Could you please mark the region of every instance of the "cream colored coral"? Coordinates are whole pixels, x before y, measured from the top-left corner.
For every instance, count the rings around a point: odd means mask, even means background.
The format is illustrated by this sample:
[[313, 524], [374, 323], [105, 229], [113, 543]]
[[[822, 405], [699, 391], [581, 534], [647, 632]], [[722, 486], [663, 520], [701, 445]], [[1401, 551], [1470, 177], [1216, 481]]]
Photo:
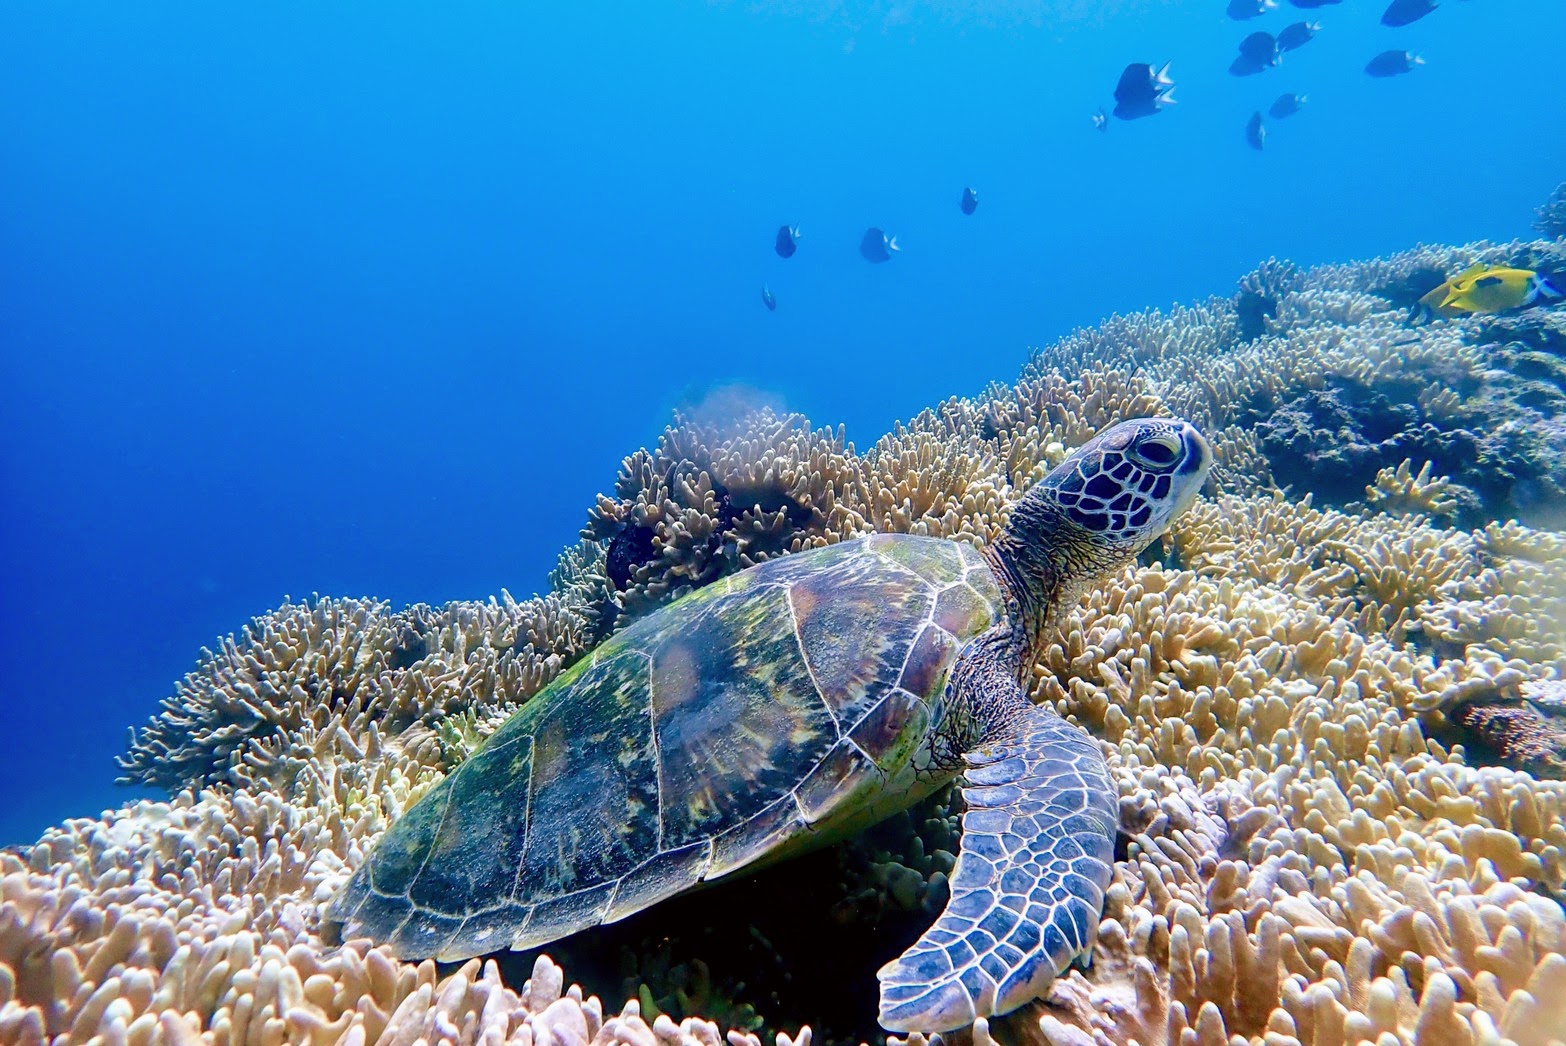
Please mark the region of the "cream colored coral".
[[[1190, 572], [1144, 567], [1089, 595], [1064, 623], [1062, 640], [1045, 651], [1036, 693], [1114, 744], [1125, 826], [1152, 825], [1132, 834], [1131, 853], [1110, 892], [1094, 970], [1061, 983], [1039, 1027], [1049, 1042], [1182, 1041], [1186, 1038], [1318, 1042], [1443, 1034], [1460, 1043], [1519, 1033], [1538, 1015], [1561, 1021], [1528, 992], [1557, 978], [1566, 925], [1556, 900], [1566, 874], [1566, 786], [1501, 769], [1475, 770], [1423, 734], [1417, 715], [1457, 700], [1505, 692], [1542, 667], [1477, 645], [1441, 663], [1388, 638], [1384, 624], [1439, 621], [1465, 599], [1472, 577], [1504, 578], [1522, 593], [1538, 588], [1544, 563], [1500, 550], [1551, 560], [1552, 540], [1514, 527], [1469, 534], [1383, 517], [1356, 517], [1270, 498], [1200, 506], [1177, 530], [1174, 542]], [[1549, 626], [1531, 607], [1523, 633]]]
[[331, 947], [317, 935], [318, 905], [336, 889], [385, 823], [440, 776], [432, 770], [408, 780], [389, 762], [367, 771], [352, 769], [296, 805], [273, 795], [183, 793], [171, 803], [140, 802], [104, 822], [75, 820], [49, 833], [26, 856], [0, 855], [0, 1042], [140, 1042], [465, 1043], [721, 1046], [717, 1028], [705, 1022], [642, 1021], [634, 1003], [606, 1022], [599, 1001], [564, 985], [563, 973], [543, 956], [520, 989], [502, 984], [496, 964], [475, 959], [442, 979], [431, 962], [404, 964], [362, 941]]
[[318, 598], [298, 604], [289, 601], [208, 651], [163, 704], [163, 711], [141, 730], [121, 764], [128, 778], [172, 788], [218, 784], [283, 788], [289, 783], [278, 775], [318, 752], [327, 738], [341, 738], [351, 755], [379, 740], [477, 708], [494, 714], [534, 694], [591, 645], [592, 624], [582, 607], [554, 594], [517, 602], [504, 590], [499, 598], [434, 608], [420, 604], [395, 612], [382, 601]]
[[1377, 510], [1395, 513], [1422, 514], [1437, 518], [1450, 517], [1457, 509], [1459, 502], [1450, 479], [1443, 476], [1432, 476], [1432, 463], [1426, 460], [1415, 473], [1410, 460], [1406, 459], [1395, 468], [1384, 468], [1379, 471], [1374, 482], [1366, 490], [1366, 504]]
[[[1180, 412], [1204, 426], [1218, 456], [1217, 496], [1183, 516], [1165, 542], [1166, 562], [1129, 569], [1063, 612], [1034, 669], [1032, 693], [1103, 740], [1118, 788], [1127, 851], [1108, 893], [1091, 969], [1058, 979], [1047, 1003], [973, 1028], [974, 1042], [1381, 1044], [1566, 1042], [1566, 785], [1471, 761], [1432, 732], [1465, 703], [1549, 698], [1566, 676], [1566, 536], [1506, 522], [1467, 532], [1434, 523], [1452, 508], [1439, 479], [1407, 462], [1372, 485], [1366, 511], [1325, 508], [1275, 489], [1251, 414], [1335, 378], [1372, 381], [1434, 364], [1478, 381], [1488, 361], [1463, 339], [1464, 321], [1411, 332], [1379, 289], [1417, 273], [1505, 259], [1520, 247], [1474, 245], [1307, 271], [1267, 262], [1242, 283], [1274, 312], [1245, 331], [1229, 301], [1114, 318], [1036, 353], [1017, 384], [938, 404], [859, 453], [840, 431], [762, 410], [721, 427], [682, 418], [652, 448], [631, 455], [542, 597], [395, 610], [371, 599], [289, 602], [206, 654], [130, 751], [129, 772], [174, 787], [176, 798], [64, 824], [20, 854], [0, 854], [0, 1041], [518, 1043], [527, 1046], [759, 1046], [761, 1040], [698, 1019], [645, 1021], [635, 1000], [609, 1016], [544, 959], [520, 988], [476, 961], [448, 975], [321, 936], [319, 909], [389, 821], [560, 669], [624, 621], [728, 570], [881, 529], [985, 543], [1000, 531], [1013, 500], [1101, 426], [1127, 416]], [[1433, 392], [1419, 401], [1432, 415], [1459, 416], [1462, 398]], [[652, 557], [624, 564], [614, 542], [646, 537]], [[809, 1046], [804, 1029], [776, 1046]]]

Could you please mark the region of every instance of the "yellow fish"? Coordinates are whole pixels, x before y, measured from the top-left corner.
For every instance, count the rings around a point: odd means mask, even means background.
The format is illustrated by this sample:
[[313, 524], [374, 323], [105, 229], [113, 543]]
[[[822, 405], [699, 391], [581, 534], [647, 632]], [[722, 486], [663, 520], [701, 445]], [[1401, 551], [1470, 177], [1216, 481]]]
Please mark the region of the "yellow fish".
[[1476, 264], [1457, 276], [1449, 279], [1422, 297], [1414, 309], [1413, 319], [1449, 318], [1478, 313], [1495, 313], [1528, 306], [1543, 298], [1560, 298], [1563, 294], [1535, 271]]

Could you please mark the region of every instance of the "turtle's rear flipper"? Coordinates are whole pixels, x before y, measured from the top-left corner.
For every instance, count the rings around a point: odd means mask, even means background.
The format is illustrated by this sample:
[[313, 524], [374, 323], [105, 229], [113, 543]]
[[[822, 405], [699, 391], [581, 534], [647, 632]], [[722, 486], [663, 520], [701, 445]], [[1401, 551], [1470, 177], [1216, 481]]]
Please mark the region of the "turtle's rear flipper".
[[1117, 812], [1115, 789], [1096, 743], [1050, 710], [1029, 705], [1010, 723], [1009, 735], [968, 752], [961, 851], [951, 878], [951, 898], [938, 920], [906, 953], [877, 972], [881, 985], [880, 1024], [891, 1031], [943, 1032], [966, 1026], [976, 1017], [1004, 1014], [1033, 999], [1080, 954], [1090, 948], [1111, 873]]

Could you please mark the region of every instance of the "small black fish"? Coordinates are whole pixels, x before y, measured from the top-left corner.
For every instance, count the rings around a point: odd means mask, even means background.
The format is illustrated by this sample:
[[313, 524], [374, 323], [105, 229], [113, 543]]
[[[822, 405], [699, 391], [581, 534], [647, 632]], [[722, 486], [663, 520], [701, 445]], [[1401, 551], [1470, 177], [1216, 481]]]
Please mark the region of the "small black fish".
[[1168, 76], [1169, 62], [1155, 70], [1149, 63], [1131, 63], [1123, 70], [1114, 92], [1116, 103], [1113, 112], [1116, 117], [1126, 120], [1130, 120], [1157, 114], [1163, 105], [1174, 103], [1173, 95], [1174, 83]]
[[769, 311], [776, 311], [776, 301], [775, 297], [768, 286], [764, 285], [762, 289], [761, 296], [762, 302]]
[[970, 187], [966, 187], [961, 195], [959, 207], [964, 215], [972, 215], [975, 211], [978, 205], [978, 196], [976, 190]]
[[887, 236], [879, 227], [869, 227], [862, 238], [859, 250], [862, 256], [869, 262], [880, 263], [890, 260], [892, 253], [900, 250], [895, 236]]
[[799, 225], [783, 225], [778, 229], [775, 240], [775, 251], [782, 258], [792, 257], [797, 251], [797, 241], [800, 235]]
[[1246, 124], [1245, 133], [1247, 142], [1255, 149], [1262, 150], [1265, 142], [1266, 132], [1260, 112], [1255, 112]]
[[1239, 43], [1239, 50], [1241, 55], [1263, 65], [1277, 65], [1280, 59], [1278, 39], [1270, 33], [1263, 31], [1258, 31], [1247, 36]]
[[1424, 59], [1408, 51], [1394, 49], [1382, 52], [1370, 60], [1365, 67], [1365, 72], [1372, 77], [1379, 78], [1392, 77], [1410, 72], [1415, 66], [1424, 64]]
[[1309, 21], [1300, 21], [1287, 26], [1277, 35], [1277, 46], [1282, 51], [1292, 51], [1298, 49], [1310, 41], [1321, 28], [1321, 23]]
[[1247, 20], [1261, 15], [1277, 7], [1276, 0], [1229, 0], [1226, 11], [1230, 18], [1236, 20]]
[[1245, 55], [1240, 55], [1235, 58], [1229, 67], [1229, 73], [1234, 76], [1245, 77], [1260, 74], [1269, 67]]
[[1381, 17], [1381, 23], [1386, 26], [1397, 27], [1409, 25], [1434, 11], [1437, 5], [1433, 0], [1392, 0]]
[[1281, 95], [1274, 101], [1269, 109], [1269, 114], [1276, 119], [1282, 119], [1296, 114], [1307, 101], [1307, 96], [1290, 93], [1286, 93]]

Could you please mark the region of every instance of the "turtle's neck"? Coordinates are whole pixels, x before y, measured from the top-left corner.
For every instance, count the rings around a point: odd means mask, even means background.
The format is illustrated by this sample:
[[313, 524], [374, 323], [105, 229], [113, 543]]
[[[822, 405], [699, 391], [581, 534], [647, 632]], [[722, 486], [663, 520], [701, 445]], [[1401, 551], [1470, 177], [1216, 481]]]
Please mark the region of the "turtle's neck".
[[1005, 532], [983, 551], [997, 579], [1007, 594], [1019, 674], [1029, 673], [1056, 626], [1058, 615], [1076, 603], [1084, 586], [1109, 564], [1097, 562], [1090, 541], [1076, 535], [1079, 529], [1047, 494], [1037, 488], [1014, 505]]

